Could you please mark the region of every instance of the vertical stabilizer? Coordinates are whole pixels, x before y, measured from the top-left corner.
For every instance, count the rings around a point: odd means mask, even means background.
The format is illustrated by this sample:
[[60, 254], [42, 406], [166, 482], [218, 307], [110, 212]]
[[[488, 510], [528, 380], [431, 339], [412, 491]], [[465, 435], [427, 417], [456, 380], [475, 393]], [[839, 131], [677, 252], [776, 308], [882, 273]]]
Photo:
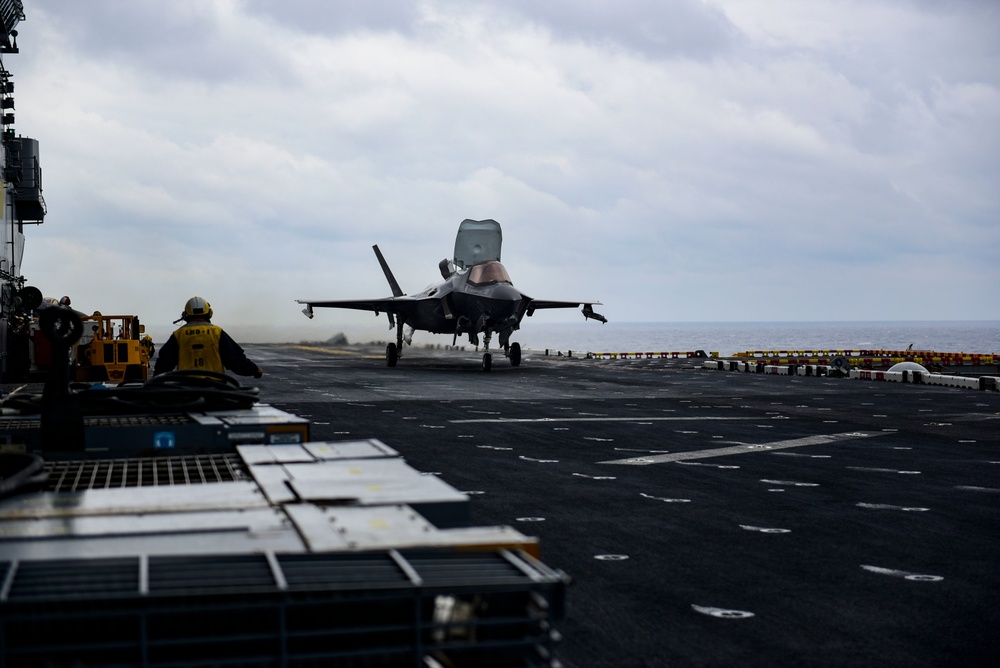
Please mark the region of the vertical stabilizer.
[[377, 244], [372, 247], [373, 248], [386, 278], [395, 297], [403, 296], [404, 294], [392, 273]]

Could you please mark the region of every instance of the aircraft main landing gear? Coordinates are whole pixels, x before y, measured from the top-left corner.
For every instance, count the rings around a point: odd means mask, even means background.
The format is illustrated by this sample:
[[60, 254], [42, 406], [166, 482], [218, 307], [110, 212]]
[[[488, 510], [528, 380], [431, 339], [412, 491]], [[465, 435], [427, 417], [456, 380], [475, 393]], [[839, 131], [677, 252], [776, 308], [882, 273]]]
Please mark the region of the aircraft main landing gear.
[[[404, 340], [403, 334], [404, 322], [403, 318], [400, 317], [395, 320], [396, 334], [396, 342], [388, 344], [386, 350], [386, 365], [389, 367], [395, 367], [400, 356], [402, 356], [402, 351]], [[390, 323], [394, 322], [390, 314]]]
[[519, 367], [521, 360], [521, 348], [519, 343], [515, 342], [511, 343], [508, 351], [508, 355], [512, 367]]

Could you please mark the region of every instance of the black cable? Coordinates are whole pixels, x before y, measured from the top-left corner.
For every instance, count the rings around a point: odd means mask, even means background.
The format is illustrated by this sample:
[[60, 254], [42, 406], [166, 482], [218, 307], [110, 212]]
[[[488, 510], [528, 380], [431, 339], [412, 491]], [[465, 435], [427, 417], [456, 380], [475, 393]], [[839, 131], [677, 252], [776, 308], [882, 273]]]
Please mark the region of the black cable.
[[[79, 405], [84, 416], [126, 414], [227, 410], [251, 408], [259, 399], [259, 388], [242, 386], [237, 379], [227, 374], [214, 372], [198, 372], [185, 370], [170, 372], [156, 376], [141, 384], [130, 382], [113, 387], [75, 386], [70, 391]], [[24, 414], [41, 413], [42, 395], [16, 393], [7, 396], [0, 404], [3, 408], [13, 408]]]
[[42, 486], [48, 478], [48, 474], [44, 467], [44, 460], [37, 455], [20, 453], [2, 453], [0, 457], [0, 498], [4, 498], [10, 495]]

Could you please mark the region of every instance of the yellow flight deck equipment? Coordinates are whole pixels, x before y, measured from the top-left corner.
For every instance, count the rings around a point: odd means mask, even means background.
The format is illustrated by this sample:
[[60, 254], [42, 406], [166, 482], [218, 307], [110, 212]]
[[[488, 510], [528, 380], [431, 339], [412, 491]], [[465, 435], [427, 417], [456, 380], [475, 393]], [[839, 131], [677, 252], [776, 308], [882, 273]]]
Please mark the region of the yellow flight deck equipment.
[[76, 346], [76, 358], [75, 379], [80, 382], [120, 382], [128, 380], [146, 381], [148, 377], [151, 342], [148, 337], [143, 337], [145, 326], [140, 324], [137, 315], [104, 315], [96, 310], [93, 315], [83, 318], [83, 335]]

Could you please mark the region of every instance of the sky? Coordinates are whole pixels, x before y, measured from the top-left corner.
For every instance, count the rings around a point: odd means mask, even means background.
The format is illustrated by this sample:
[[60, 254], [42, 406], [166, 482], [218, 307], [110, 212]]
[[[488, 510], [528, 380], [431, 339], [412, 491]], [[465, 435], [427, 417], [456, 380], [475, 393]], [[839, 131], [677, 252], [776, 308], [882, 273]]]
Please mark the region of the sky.
[[[377, 242], [405, 292], [416, 292], [439, 279], [437, 262], [451, 255], [461, 220], [495, 218], [504, 228], [503, 261], [518, 289], [534, 298], [599, 300], [611, 322], [895, 320], [1000, 320], [1000, 4], [991, 0], [639, 0], [349, 1], [319, 0], [24, 0], [26, 18], [17, 26], [19, 53], [3, 57], [16, 85], [16, 133], [38, 139], [48, 215], [43, 225], [27, 229], [22, 274], [48, 296], [69, 295], [79, 311], [138, 314], [158, 342], [167, 337], [189, 296], [200, 295], [214, 305], [215, 321], [243, 341], [323, 340], [340, 331], [356, 338], [389, 334], [384, 315], [327, 309], [308, 321], [295, 300], [370, 298], [391, 294], [370, 247]], [[585, 323], [579, 312], [537, 312], [522, 328], [536, 321]]]

